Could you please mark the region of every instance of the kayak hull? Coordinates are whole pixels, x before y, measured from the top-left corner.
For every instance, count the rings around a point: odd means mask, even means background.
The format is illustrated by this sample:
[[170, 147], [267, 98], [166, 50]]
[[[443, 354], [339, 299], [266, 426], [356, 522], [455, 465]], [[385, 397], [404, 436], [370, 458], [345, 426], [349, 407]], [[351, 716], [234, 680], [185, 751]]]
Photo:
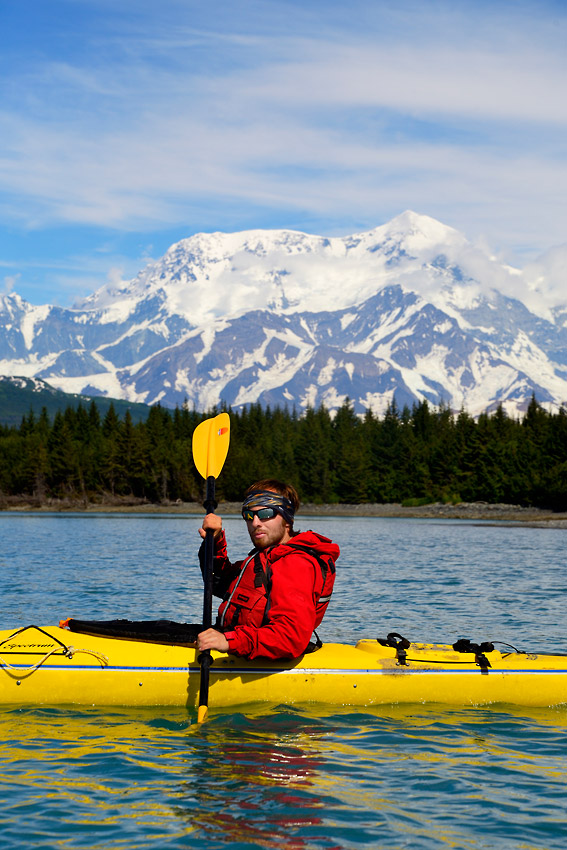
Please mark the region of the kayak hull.
[[[458, 653], [450, 646], [413, 643], [400, 658], [395, 648], [382, 646], [377, 640], [361, 640], [355, 645], [329, 644], [298, 659], [271, 661], [262, 659], [251, 661], [213, 651], [214, 662], [210, 670], [209, 706], [228, 708], [251, 703], [293, 704], [308, 703], [348, 706], [365, 706], [402, 703], [427, 703], [451, 705], [482, 705], [500, 703], [527, 706], [553, 706], [567, 703], [567, 656], [494, 651], [483, 654], [488, 664], [470, 652]], [[172, 706], [195, 707], [198, 703], [200, 672], [196, 648], [73, 633], [61, 628], [29, 626], [23, 629], [0, 631], [0, 705]]]

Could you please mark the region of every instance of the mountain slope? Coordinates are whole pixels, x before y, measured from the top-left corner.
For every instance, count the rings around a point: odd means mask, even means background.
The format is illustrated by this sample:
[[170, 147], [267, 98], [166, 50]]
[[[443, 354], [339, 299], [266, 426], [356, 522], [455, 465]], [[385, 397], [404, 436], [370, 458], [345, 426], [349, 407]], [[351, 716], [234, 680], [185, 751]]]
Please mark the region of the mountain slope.
[[[77, 408], [81, 404], [86, 408], [91, 404], [92, 397], [68, 394], [54, 388], [44, 381], [32, 378], [12, 377], [0, 377], [0, 425], [19, 426], [23, 417], [28, 417], [31, 410], [37, 418], [45, 407], [50, 420], [59, 412], [64, 412], [67, 407]], [[146, 420], [150, 409], [147, 405], [131, 403], [124, 400], [96, 397], [95, 401], [101, 417], [105, 416], [112, 403], [117, 414], [122, 419], [128, 409], [134, 423]]]
[[15, 294], [0, 298], [0, 373], [37, 376], [68, 392], [106, 395], [147, 403], [180, 404], [186, 400], [200, 410], [223, 401], [237, 407], [251, 402], [295, 406], [298, 411], [323, 402], [333, 410], [349, 395], [359, 413], [370, 407], [380, 414], [395, 395], [398, 406], [425, 399], [477, 414], [502, 402], [511, 414], [525, 409], [533, 393], [540, 402], [558, 406], [567, 401], [567, 303], [547, 299], [540, 274], [536, 290], [527, 278], [471, 245], [462, 234], [428, 217], [408, 212], [369, 232], [346, 237], [327, 238], [291, 231], [252, 231], [230, 234], [199, 234], [173, 245], [161, 260], [147, 266], [136, 278], [117, 287], [104, 286], [72, 309], [29, 305]]

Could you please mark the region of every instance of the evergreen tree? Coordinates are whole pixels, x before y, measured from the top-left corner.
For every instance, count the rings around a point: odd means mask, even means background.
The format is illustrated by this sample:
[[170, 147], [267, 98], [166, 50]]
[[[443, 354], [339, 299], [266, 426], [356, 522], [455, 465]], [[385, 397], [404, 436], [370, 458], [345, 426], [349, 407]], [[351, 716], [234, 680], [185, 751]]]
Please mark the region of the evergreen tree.
[[47, 443], [49, 470], [49, 489], [57, 496], [73, 497], [77, 494], [80, 475], [76, 447], [73, 437], [73, 430], [71, 417], [65, 417], [59, 410], [54, 419]]
[[103, 420], [101, 432], [102, 433], [100, 462], [101, 478], [103, 488], [113, 496], [122, 495], [127, 487], [127, 472], [124, 460], [122, 423], [117, 415], [113, 404], [111, 403]]
[[296, 479], [299, 494], [304, 501], [319, 503], [331, 503], [337, 500], [335, 489], [335, 477], [332, 460], [335, 453], [333, 426], [331, 418], [325, 407], [321, 406], [316, 412], [313, 408], [308, 408], [304, 416], [295, 423], [295, 449], [293, 464], [296, 470]]
[[333, 424], [334, 448], [334, 470], [336, 477], [336, 493], [339, 501], [354, 504], [366, 501], [368, 497], [368, 472], [370, 465], [368, 449], [363, 438], [363, 432], [360, 420], [354, 413], [354, 407], [347, 397], [337, 412]]

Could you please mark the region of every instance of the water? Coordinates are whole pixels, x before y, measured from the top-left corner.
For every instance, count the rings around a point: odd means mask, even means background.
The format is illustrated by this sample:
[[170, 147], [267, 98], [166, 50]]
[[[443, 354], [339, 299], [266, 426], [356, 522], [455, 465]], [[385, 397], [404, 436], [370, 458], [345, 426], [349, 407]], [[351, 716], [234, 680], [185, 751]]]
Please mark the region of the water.
[[[365, 848], [563, 850], [567, 843], [566, 778], [567, 708], [539, 709], [390, 706], [361, 710], [281, 705], [211, 713], [206, 724], [196, 725], [194, 712], [166, 709], [13, 708], [0, 713], [1, 764], [0, 847], [84, 850], [103, 848], [284, 848], [290, 850]], [[350, 641], [397, 631], [414, 640], [452, 642], [458, 638], [504, 640], [522, 649], [566, 650], [564, 531], [454, 521], [323, 518], [304, 523], [335, 539], [342, 549], [335, 595], [321, 631], [324, 640]], [[103, 515], [58, 515], [0, 514], [1, 627], [54, 623], [66, 616], [200, 619], [201, 588], [196, 558], [198, 517]], [[236, 556], [248, 548], [242, 521], [228, 519], [229, 550]]]

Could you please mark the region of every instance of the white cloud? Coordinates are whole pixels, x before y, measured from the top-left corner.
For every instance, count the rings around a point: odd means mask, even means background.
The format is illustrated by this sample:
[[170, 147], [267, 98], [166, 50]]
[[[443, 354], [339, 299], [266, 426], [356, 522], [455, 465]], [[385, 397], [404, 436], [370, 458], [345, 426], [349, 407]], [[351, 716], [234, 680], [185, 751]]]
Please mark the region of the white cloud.
[[21, 276], [22, 275], [17, 274], [15, 275], [8, 275], [4, 277], [4, 283], [2, 291], [2, 294], [8, 295], [12, 292], [14, 288]]
[[221, 211], [230, 205], [236, 229], [239, 225], [235, 208], [269, 210], [276, 216], [332, 221], [345, 233], [354, 221], [369, 227], [408, 207], [433, 215], [475, 237], [484, 234], [509, 253], [521, 246], [529, 253], [563, 240], [561, 212], [567, 186], [567, 170], [563, 142], [567, 113], [565, 87], [564, 15], [527, 4], [470, 4], [353, 2], [347, 10], [335, 3], [311, 9], [296, 3], [242, 3], [243, 18], [234, 7], [227, 19], [202, 16], [195, 5], [167, 1], [156, 18], [152, 3], [133, 4], [136, 15], [124, 30], [110, 3], [106, 31], [94, 33], [88, 51], [32, 64], [12, 79], [13, 95], [5, 98], [0, 158], [1, 216], [31, 228], [56, 223], [77, 223], [128, 230], [199, 221], [199, 211], [208, 205]]
[[307, 104], [319, 109], [331, 107], [384, 107], [417, 115], [468, 117], [473, 119], [541, 121], [562, 125], [567, 119], [567, 104], [564, 94], [565, 56], [538, 50], [526, 43], [522, 50], [443, 47], [416, 44], [387, 47], [366, 44], [362, 43], [338, 46], [313, 43], [299, 43], [304, 57], [298, 61], [289, 60], [263, 70], [260, 82], [253, 73], [243, 74], [245, 95], [253, 100], [260, 99], [269, 103]]
[[567, 298], [567, 243], [552, 248], [534, 261], [528, 264], [524, 270], [525, 279], [531, 293], [537, 298], [544, 294], [547, 302], [556, 305], [565, 305]]

